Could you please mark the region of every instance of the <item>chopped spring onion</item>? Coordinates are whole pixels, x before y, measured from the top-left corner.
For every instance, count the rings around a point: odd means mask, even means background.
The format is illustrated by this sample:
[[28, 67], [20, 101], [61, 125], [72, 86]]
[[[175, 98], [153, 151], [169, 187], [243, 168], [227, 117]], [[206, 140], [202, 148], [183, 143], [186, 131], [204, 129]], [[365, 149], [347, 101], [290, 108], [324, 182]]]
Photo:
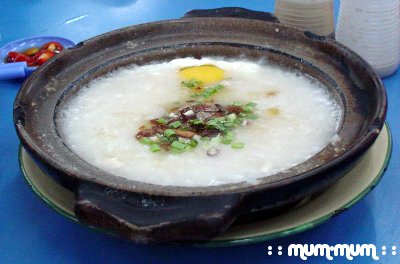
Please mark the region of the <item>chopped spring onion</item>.
[[150, 146], [150, 151], [153, 152], [157, 152], [161, 151], [161, 149], [159, 145], [157, 144], [153, 144], [151, 145]]
[[193, 147], [193, 148], [197, 146], [198, 144], [197, 140], [193, 139], [191, 139], [189, 143], [189, 146]]
[[207, 122], [207, 126], [213, 128], [215, 128], [223, 132], [226, 129], [221, 120], [217, 118], [214, 118], [212, 119]]
[[139, 141], [141, 144], [149, 145], [154, 143], [152, 140], [146, 137], [141, 138]]
[[253, 112], [253, 107], [249, 106], [246, 106], [242, 107], [242, 108], [245, 113], [249, 113]]
[[155, 121], [159, 124], [160, 124], [164, 125], [167, 124], [168, 121], [164, 118], [162, 117], [158, 119]]
[[224, 121], [224, 126], [225, 128], [229, 128], [234, 127], [235, 123], [232, 121], [226, 121], [225, 123]]
[[235, 125], [242, 125], [242, 124], [245, 119], [243, 118], [238, 118], [234, 121]]
[[231, 131], [230, 131], [226, 133], [222, 140], [222, 143], [225, 144], [229, 144], [233, 141], [234, 137], [234, 133]]
[[205, 90], [200, 93], [196, 94], [193, 94], [193, 97], [202, 97], [206, 99], [210, 97], [218, 92], [224, 88], [224, 85], [220, 84], [214, 85], [216, 86], [206, 88]]
[[254, 109], [254, 107], [258, 104], [251, 102], [248, 103], [244, 106], [242, 108], [245, 113], [252, 113]]
[[188, 88], [194, 88], [198, 87], [202, 85], [202, 82], [198, 80], [194, 79], [189, 79], [191, 80], [183, 81], [181, 83], [182, 85]]
[[234, 142], [236, 143], [232, 143], [231, 146], [233, 149], [240, 149], [244, 148], [244, 143], [240, 142]]
[[172, 123], [168, 126], [171, 128], [177, 128], [181, 126], [182, 124], [180, 121], [176, 121]]
[[202, 120], [196, 119], [192, 119], [194, 120], [190, 120], [189, 122], [194, 125], [200, 125], [204, 123]]
[[234, 121], [237, 117], [238, 116], [234, 113], [227, 115], [226, 118], [227, 121]]
[[174, 130], [170, 129], [166, 129], [163, 134], [164, 134], [164, 136], [168, 137], [168, 138], [176, 134]]
[[171, 148], [178, 151], [184, 151], [187, 145], [178, 141], [174, 141], [171, 145]]
[[165, 136], [162, 135], [158, 136], [159, 140], [163, 143], [170, 143], [170, 138], [169, 138]]

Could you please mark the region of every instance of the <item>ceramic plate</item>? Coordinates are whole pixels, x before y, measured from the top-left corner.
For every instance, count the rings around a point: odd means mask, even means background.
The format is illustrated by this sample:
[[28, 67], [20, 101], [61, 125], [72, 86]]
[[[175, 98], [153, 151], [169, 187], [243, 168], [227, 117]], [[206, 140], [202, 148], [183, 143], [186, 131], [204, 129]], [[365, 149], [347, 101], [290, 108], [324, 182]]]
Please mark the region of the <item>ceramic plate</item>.
[[[392, 147], [391, 136], [387, 123], [375, 143], [367, 152], [359, 163], [351, 171], [347, 173], [336, 183], [328, 188], [323, 192], [313, 197], [306, 202], [302, 202], [295, 207], [278, 216], [264, 220], [251, 223], [231, 226], [224, 234], [209, 241], [195, 245], [206, 246], [225, 246], [254, 243], [295, 234], [312, 228], [320, 224], [325, 222], [335, 215], [347, 209], [367, 194], [378, 184], [386, 169], [390, 159]], [[22, 147], [20, 150], [20, 165], [26, 180], [37, 195], [48, 205], [64, 216], [78, 223], [74, 213], [74, 205], [75, 201], [74, 194], [70, 191], [58, 184], [40, 170]]]

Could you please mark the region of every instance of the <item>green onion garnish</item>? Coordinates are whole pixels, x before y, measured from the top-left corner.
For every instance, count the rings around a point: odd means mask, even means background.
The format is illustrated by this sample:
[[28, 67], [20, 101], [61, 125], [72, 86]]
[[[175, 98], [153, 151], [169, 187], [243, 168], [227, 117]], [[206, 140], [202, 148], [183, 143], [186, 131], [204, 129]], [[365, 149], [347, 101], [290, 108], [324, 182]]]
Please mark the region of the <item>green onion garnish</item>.
[[227, 121], [234, 121], [237, 117], [238, 116], [234, 113], [227, 115], [226, 118]]
[[166, 129], [164, 132], [164, 136], [168, 137], [168, 138], [176, 134], [174, 130], [170, 129]]
[[178, 141], [175, 141], [171, 144], [171, 148], [175, 150], [181, 151], [185, 150], [186, 144], [182, 143]]
[[204, 123], [202, 120], [196, 119], [192, 119], [194, 120], [190, 120], [189, 122], [194, 125], [200, 125]]
[[223, 124], [222, 120], [221, 120], [218, 118], [212, 118], [214, 119], [210, 119], [207, 123], [207, 126], [211, 128], [215, 128], [223, 132], [226, 129]]
[[181, 83], [182, 85], [188, 88], [194, 88], [198, 87], [202, 85], [202, 82], [198, 80], [194, 79], [189, 79], [191, 80], [183, 81]]
[[157, 136], [159, 140], [163, 143], [169, 143], [170, 142], [170, 138], [167, 137], [163, 135], [159, 134]]
[[181, 126], [182, 123], [180, 121], [176, 121], [172, 123], [168, 126], [171, 128], [175, 128], [175, 129]]
[[253, 107], [249, 106], [245, 105], [247, 106], [242, 107], [242, 108], [245, 113], [249, 113], [253, 112]]
[[225, 121], [227, 122], [223, 122], [225, 123], [223, 124], [225, 128], [230, 128], [234, 126], [235, 125], [234, 121]]
[[240, 149], [244, 148], [244, 143], [240, 142], [234, 142], [236, 143], [232, 143], [231, 146], [233, 149]]
[[234, 121], [235, 125], [241, 125], [245, 119], [246, 118], [241, 118], [243, 117], [239, 118], [238, 118]]
[[193, 148], [197, 146], [198, 144], [198, 142], [196, 140], [192, 139], [191, 139], [189, 143], [189, 146], [193, 147]]
[[162, 117], [158, 119], [155, 121], [159, 124], [160, 124], [164, 125], [167, 124], [168, 121], [164, 118]]
[[207, 88], [203, 91], [201, 93], [193, 94], [192, 97], [202, 97], [206, 99], [210, 97], [218, 92], [224, 88], [225, 88], [224, 85], [220, 84], [218, 84], [212, 87], [209, 87]]
[[153, 144], [151, 145], [150, 146], [150, 151], [153, 152], [157, 152], [161, 151], [161, 149], [159, 145], [157, 144]]
[[152, 141], [152, 140], [146, 137], [141, 138], [139, 141], [141, 144], [149, 145], [155, 142]]
[[222, 143], [225, 144], [229, 144], [233, 141], [234, 137], [234, 133], [231, 131], [230, 131], [226, 133], [222, 140]]
[[257, 104], [253, 102], [250, 102], [245, 105], [253, 108], [257, 105]]

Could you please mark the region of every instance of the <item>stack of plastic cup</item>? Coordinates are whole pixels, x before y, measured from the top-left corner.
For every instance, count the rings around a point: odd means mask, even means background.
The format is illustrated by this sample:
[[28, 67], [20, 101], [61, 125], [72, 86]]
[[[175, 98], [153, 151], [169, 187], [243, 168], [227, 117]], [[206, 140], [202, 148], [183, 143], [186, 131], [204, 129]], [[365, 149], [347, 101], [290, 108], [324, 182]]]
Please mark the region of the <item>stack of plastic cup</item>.
[[334, 34], [334, 21], [333, 0], [276, 0], [275, 5], [275, 13], [280, 22], [286, 25], [305, 31], [310, 31], [318, 35], [326, 36]]
[[400, 61], [400, 0], [342, 0], [340, 6], [340, 10], [336, 34], [336, 39], [341, 43], [349, 47], [363, 57], [366, 61], [370, 63], [375, 70], [382, 78], [390, 75], [395, 72], [399, 65]]

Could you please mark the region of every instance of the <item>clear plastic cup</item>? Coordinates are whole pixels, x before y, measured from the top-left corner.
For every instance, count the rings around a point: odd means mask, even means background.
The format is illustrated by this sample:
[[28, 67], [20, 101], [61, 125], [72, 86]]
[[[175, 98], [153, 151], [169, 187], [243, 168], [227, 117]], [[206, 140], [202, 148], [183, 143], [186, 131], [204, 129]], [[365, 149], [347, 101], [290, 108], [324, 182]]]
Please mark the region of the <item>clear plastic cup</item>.
[[382, 77], [382, 78], [387, 77], [391, 75], [396, 72], [397, 69], [399, 64], [399, 60], [398, 62], [391, 65], [381, 67], [379, 66], [373, 66], [375, 71], [379, 74], [378, 75]]
[[[356, 38], [361, 40], [365, 40], [372, 43], [378, 42], [380, 44], [387, 42], [397, 42], [400, 37], [400, 26], [396, 28], [395, 27], [392, 31], [392, 28], [388, 28], [384, 31], [389, 31], [385, 33], [383, 32], [379, 32], [379, 30], [371, 29], [371, 28], [364, 30], [356, 31], [351, 28], [346, 29], [344, 28], [338, 28], [336, 32], [337, 35], [340, 36], [339, 39], [343, 36], [346, 36], [347, 40]], [[346, 41], [343, 37], [342, 41]], [[397, 34], [395, 33], [389, 33], [392, 32], [397, 32]]]
[[319, 35], [331, 35], [334, 31], [333, 4], [333, 0], [276, 0], [275, 5], [275, 13], [280, 22], [282, 23], [301, 30], [307, 30]]
[[319, 21], [303, 20], [299, 19], [289, 18], [283, 16], [283, 17], [281, 15], [280, 19], [282, 19], [282, 17], [287, 25], [288, 24], [297, 24], [307, 26], [325, 26], [325, 24], [321, 24]]
[[360, 55], [371, 64], [381, 77], [387, 76], [395, 71], [400, 62], [400, 0], [341, 0], [339, 16], [336, 31], [336, 38], [338, 41], [352, 49]]

